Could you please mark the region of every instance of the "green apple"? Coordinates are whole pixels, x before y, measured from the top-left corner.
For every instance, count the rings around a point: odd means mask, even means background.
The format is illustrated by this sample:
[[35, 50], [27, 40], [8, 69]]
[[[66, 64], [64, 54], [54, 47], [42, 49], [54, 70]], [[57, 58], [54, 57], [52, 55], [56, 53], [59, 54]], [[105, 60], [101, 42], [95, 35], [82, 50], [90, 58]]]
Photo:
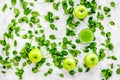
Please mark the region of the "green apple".
[[28, 56], [29, 56], [30, 61], [35, 62], [39, 62], [42, 58], [42, 51], [40, 49], [36, 48], [34, 49], [33, 49], [30, 51]]
[[84, 43], [88, 43], [92, 42], [94, 38], [94, 34], [93, 33], [90, 29], [86, 28], [86, 29], [81, 30], [79, 34], [80, 41]]
[[67, 70], [73, 70], [76, 66], [76, 60], [73, 58], [65, 58], [63, 61], [63, 67]]
[[87, 17], [88, 13], [88, 9], [84, 6], [82, 5], [80, 5], [76, 7], [74, 11], [75, 16], [80, 19], [85, 19], [83, 18]]
[[97, 54], [93, 53], [88, 53], [84, 58], [84, 62], [86, 65], [86, 66], [91, 68], [96, 66], [97, 65], [99, 60]]

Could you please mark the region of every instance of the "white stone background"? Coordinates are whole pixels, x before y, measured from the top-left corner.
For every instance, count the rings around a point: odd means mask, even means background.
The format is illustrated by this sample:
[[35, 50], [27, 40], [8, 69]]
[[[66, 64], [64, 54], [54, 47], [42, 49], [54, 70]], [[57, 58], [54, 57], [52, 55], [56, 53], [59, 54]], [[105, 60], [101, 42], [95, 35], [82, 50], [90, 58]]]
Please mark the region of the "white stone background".
[[[109, 55], [113, 55], [117, 56], [118, 60], [116, 61], [105, 59], [104, 60], [99, 62], [99, 63], [96, 67], [92, 69], [87, 73], [85, 73], [85, 68], [83, 68], [83, 57], [84, 59], [85, 54], [83, 53], [76, 58], [79, 60], [78, 66], [82, 67], [83, 69], [83, 72], [81, 73], [77, 72], [77, 68], [75, 68], [75, 70], [77, 73], [73, 76], [70, 75], [69, 72], [63, 69], [61, 70], [53, 66], [52, 59], [49, 57], [46, 62], [50, 62], [52, 64], [51, 66], [54, 70], [52, 74], [47, 76], [48, 77], [44, 77], [44, 73], [51, 67], [49, 67], [44, 64], [43, 66], [39, 68], [39, 72], [36, 74], [33, 73], [31, 69], [34, 65], [35, 64], [32, 64], [24, 68], [25, 72], [23, 75], [23, 80], [100, 80], [104, 77], [101, 74], [101, 69], [110, 68], [109, 64], [114, 63], [113, 75], [112, 76], [109, 80], [120, 80], [120, 75], [118, 75], [116, 74], [117, 64], [120, 64], [120, 26], [120, 0], [101, 0], [97, 0], [98, 5], [106, 6], [110, 7], [110, 3], [111, 1], [115, 1], [116, 3], [116, 4], [115, 8], [111, 8], [111, 10], [110, 14], [112, 15], [111, 18], [106, 18], [102, 21], [103, 25], [104, 23], [105, 31], [110, 31], [112, 34], [112, 41], [114, 45], [114, 54], [111, 52], [107, 51], [106, 54]], [[50, 3], [44, 3], [43, 4], [44, 0], [37, 0], [39, 1], [35, 2], [35, 6], [31, 9], [39, 11], [41, 16], [40, 17], [41, 21], [40, 22], [45, 30], [45, 34], [48, 35], [51, 33], [55, 34], [60, 42], [61, 38], [65, 36], [65, 30], [66, 26], [65, 25], [65, 20], [66, 20], [68, 16], [64, 14], [61, 5], [59, 7], [59, 11], [55, 11], [52, 7], [52, 4]], [[1, 11], [1, 9], [5, 2], [6, 3], [7, 3], [9, 8], [11, 5], [10, 0], [0, 0], [0, 39], [2, 39], [2, 37], [3, 33], [7, 31], [7, 27], [11, 20], [12, 18], [13, 20], [14, 16], [13, 10], [11, 10], [8, 8], [6, 10], [4, 13]], [[54, 22], [57, 27], [58, 27], [58, 31], [57, 32], [50, 30], [49, 25], [44, 19], [44, 16], [48, 13], [46, 12], [51, 11], [56, 15], [60, 16], [60, 20]], [[0, 80], [18, 80], [18, 78], [15, 74], [15, 67], [12, 68], [14, 69], [9, 70], [8, 69], [6, 74], [4, 74], [0, 73]], [[24, 46], [25, 42], [30, 42], [29, 40], [25, 40], [16, 37], [15, 39], [18, 41], [18, 45], [16, 49], [18, 51]], [[76, 30], [76, 33], [79, 33], [80, 30], [88, 26], [87, 25], [88, 16], [78, 27]], [[98, 44], [99, 46], [99, 43], [104, 42], [104, 37], [100, 36], [100, 31], [98, 30], [96, 34], [95, 32], [95, 35], [97, 39], [96, 41]], [[23, 29], [27, 30], [30, 29], [28, 25], [24, 24], [19, 24], [21, 25]], [[115, 26], [113, 27], [109, 25], [109, 21], [111, 21], [112, 19], [115, 23]], [[85, 45], [78, 44], [76, 48], [80, 49]], [[64, 74], [64, 78], [60, 78], [58, 74], [62, 73]], [[14, 7], [16, 7], [20, 9], [22, 11], [22, 10], [19, 3]], [[74, 0], [75, 4], [75, 7], [79, 2], [80, 0]], [[45, 56], [46, 52], [47, 53], [43, 48], [42, 50]], [[34, 0], [33, 0], [27, 0], [25, 1], [34, 2]], [[8, 41], [11, 43], [13, 43], [12, 39]], [[21, 35], [23, 33], [25, 33], [25, 31], [21, 31]], [[11, 48], [10, 52], [11, 51], [16, 48]], [[21, 17], [23, 13], [21, 11], [21, 15], [20, 15]], [[2, 46], [0, 46], [0, 51], [2, 48]], [[0, 68], [0, 71], [4, 69]], [[32, 27], [31, 29], [33, 30]], [[54, 0], [56, 1], [58, 0]], [[12, 57], [11, 55], [10, 57]], [[33, 43], [34, 45], [34, 42]]]

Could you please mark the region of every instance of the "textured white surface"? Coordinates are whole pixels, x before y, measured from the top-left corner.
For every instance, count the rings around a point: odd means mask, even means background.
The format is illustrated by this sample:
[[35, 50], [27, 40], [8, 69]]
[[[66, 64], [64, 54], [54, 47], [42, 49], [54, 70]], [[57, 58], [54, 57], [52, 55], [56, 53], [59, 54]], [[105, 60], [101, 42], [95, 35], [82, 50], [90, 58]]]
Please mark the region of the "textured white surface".
[[[31, 70], [32, 67], [34, 67], [34, 64], [28, 66], [24, 68], [25, 72], [23, 76], [23, 80], [100, 80], [102, 79], [101, 70], [102, 69], [106, 68], [110, 68], [109, 64], [114, 63], [115, 65], [114, 69], [113, 70], [113, 76], [108, 80], [120, 80], [120, 75], [117, 75], [116, 72], [117, 64], [120, 64], [120, 0], [97, 0], [98, 4], [104, 6], [111, 6], [109, 5], [111, 1], [115, 1], [116, 3], [116, 7], [114, 8], [110, 8], [112, 9], [110, 13], [112, 14], [111, 18], [105, 18], [103, 22], [101, 23], [103, 23], [105, 27], [105, 31], [111, 31], [112, 33], [112, 41], [114, 44], [114, 54], [111, 52], [106, 52], [107, 55], [113, 55], [117, 56], [118, 60], [116, 61], [112, 61], [107, 59], [103, 59], [105, 60], [99, 62], [99, 63], [96, 67], [92, 69], [87, 73], [85, 73], [85, 68], [83, 68], [83, 57], [84, 59], [85, 54], [83, 54], [79, 55], [77, 59], [79, 60], [78, 66], [82, 67], [83, 69], [83, 72], [81, 73], [77, 72], [77, 67], [75, 70], [77, 73], [73, 76], [70, 75], [69, 72], [63, 69], [61, 70], [53, 66], [52, 59], [49, 57], [46, 62], [50, 62], [52, 65], [49, 67], [44, 64], [43, 66], [39, 68], [39, 72], [36, 74], [34, 74]], [[52, 33], [56, 35], [58, 39], [57, 40], [57, 41], [61, 41], [65, 34], [66, 22], [66, 20], [68, 16], [64, 14], [61, 6], [60, 4], [59, 11], [55, 11], [52, 7], [52, 4], [50, 3], [44, 3], [43, 4], [44, 0], [37, 0], [39, 1], [35, 2], [35, 6], [31, 9], [39, 11], [41, 16], [40, 17], [41, 21], [40, 22], [45, 30], [45, 33], [47, 37]], [[7, 27], [10, 22], [14, 17], [13, 8], [11, 11], [8, 7], [7, 10], [3, 13], [1, 10], [2, 7], [4, 3], [7, 3], [9, 8], [10, 6], [11, 8], [10, 0], [0, 0], [0, 39], [2, 39], [2, 37], [3, 33], [7, 31]], [[46, 15], [48, 11], [51, 11], [56, 15], [60, 16], [60, 20], [54, 22], [57, 27], [58, 27], [58, 31], [52, 31], [49, 27], [49, 23], [48, 23], [44, 20], [44, 16]], [[4, 74], [0, 73], [0, 80], [17, 80], [18, 78], [15, 74], [15, 67], [12, 68], [14, 69], [9, 70], [8, 69], [6, 74]], [[18, 37], [14, 38], [18, 41], [18, 45], [16, 49], [17, 50], [19, 51], [24, 46], [25, 42], [31, 42], [28, 40], [23, 40], [20, 38], [16, 38]], [[100, 35], [100, 31], [97, 31], [97, 33], [95, 33], [96, 39], [97, 37], [96, 43], [97, 41], [98, 45], [106, 39]], [[85, 21], [84, 21], [77, 27], [76, 32], [77, 33], [79, 33], [80, 30], [86, 27], [87, 27], [87, 19], [88, 19], [87, 17]], [[29, 29], [33, 30], [38, 28], [37, 27], [31, 28], [29, 28], [29, 25], [24, 24], [20, 24], [21, 28], [27, 30], [25, 31], [21, 31], [21, 34], [25, 33], [25, 32]], [[52, 74], [47, 76], [48, 77], [44, 77], [44, 74], [51, 66], [54, 70]], [[110, 21], [112, 20], [115, 22], [115, 26], [113, 27], [109, 25], [109, 21]], [[80, 49], [85, 46], [84, 45], [78, 44], [76, 49]], [[58, 74], [63, 73], [65, 77], [64, 78], [60, 78]], [[20, 8], [21, 12], [22, 12], [22, 10], [19, 3], [16, 3], [18, 4], [14, 7]], [[79, 0], [74, 0], [75, 4], [75, 5], [79, 3]], [[45, 48], [42, 48], [44, 55], [47, 53], [44, 49]], [[11, 40], [7, 40], [11, 43], [13, 43], [13, 41]], [[13, 46], [10, 51], [14, 50], [15, 49]], [[33, 2], [33, 0], [25, 0], [28, 1]], [[0, 46], [0, 51], [2, 48], [2, 46]], [[74, 37], [69, 39], [73, 39], [74, 41]], [[36, 43], [32, 42], [33, 45]], [[23, 13], [20, 14], [21, 17]], [[1, 68], [0, 68], [1, 71], [3, 69]], [[11, 55], [10, 57], [12, 57]], [[22, 61], [24, 61], [23, 59]]]

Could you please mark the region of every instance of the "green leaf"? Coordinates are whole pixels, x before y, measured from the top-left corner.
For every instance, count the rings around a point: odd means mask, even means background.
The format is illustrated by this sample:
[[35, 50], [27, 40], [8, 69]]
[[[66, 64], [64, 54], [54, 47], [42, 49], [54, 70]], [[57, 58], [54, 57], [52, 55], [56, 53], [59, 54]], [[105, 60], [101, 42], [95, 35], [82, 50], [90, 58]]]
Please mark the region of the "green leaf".
[[38, 68], [34, 67], [33, 66], [32, 71], [33, 73], [37, 73], [39, 71]]
[[112, 70], [114, 68], [114, 64], [112, 64], [114, 63], [110, 64]]
[[78, 72], [82, 72], [83, 70], [83, 69], [79, 67], [78, 70]]
[[117, 57], [113, 56], [111, 56], [112, 60], [117, 60]]
[[97, 14], [97, 19], [99, 20], [103, 20], [104, 18], [104, 14], [103, 14], [99, 12]]
[[17, 41], [15, 39], [14, 41], [14, 45], [16, 48], [17, 45]]
[[66, 28], [66, 36], [75, 36], [75, 32], [72, 30], [68, 28]]
[[103, 9], [106, 14], [110, 12], [111, 10], [111, 9], [105, 6]]
[[58, 8], [60, 4], [60, 2], [56, 2], [58, 3], [53, 3], [53, 8], [56, 10], [58, 10]]
[[76, 39], [75, 43], [76, 41], [76, 43], [80, 43], [80, 39]]
[[40, 19], [36, 17], [31, 17], [30, 20], [30, 22], [35, 24], [36, 23], [40, 22]]
[[113, 74], [112, 70], [108, 69], [103, 69], [102, 71], [101, 69], [101, 74], [107, 79], [109, 79], [112, 75]]
[[115, 23], [114, 21], [110, 21], [109, 23], [112, 27], [113, 25], [114, 27]]
[[48, 12], [46, 16], [44, 17], [45, 19], [46, 20], [51, 23], [55, 22], [54, 21], [53, 14], [52, 12]]
[[22, 8], [25, 9], [27, 8], [28, 2], [23, 1], [22, 3], [21, 1]]
[[67, 6], [67, 2], [68, 1], [64, 0], [62, 2], [62, 7], [65, 11], [67, 9], [68, 5]]
[[50, 24], [50, 28], [53, 30], [57, 30], [57, 26], [56, 28], [54, 24]]
[[29, 19], [25, 16], [24, 16], [18, 19], [19, 24], [20, 23], [24, 22], [28, 23], [29, 21]]
[[51, 67], [47, 72], [47, 73], [51, 74], [53, 71], [53, 69]]
[[68, 55], [68, 52], [64, 50], [63, 51], [62, 49], [61, 54], [65, 56]]
[[86, 71], [84, 72], [89, 72], [90, 70], [90, 68], [86, 68]]
[[119, 76], [120, 74], [120, 68], [117, 68], [116, 72]]
[[111, 36], [111, 32], [107, 32], [106, 35], [106, 37], [110, 38]]
[[21, 37], [24, 39], [27, 39], [28, 35], [27, 37], [27, 34], [25, 34]]
[[70, 76], [71, 75], [75, 75], [76, 72], [74, 70], [70, 70], [72, 71], [69, 71]]
[[110, 2], [110, 6], [113, 7], [115, 7], [116, 3], [115, 5], [115, 2]]
[[24, 0], [20, 0], [20, 3], [23, 4]]
[[6, 45], [6, 40], [0, 40], [0, 44], [4, 46]]
[[52, 33], [49, 37], [50, 39], [55, 40], [56, 38], [57, 37], [53, 34]]
[[17, 71], [15, 73], [19, 78], [20, 79], [24, 78], [22, 77], [24, 72], [24, 70], [22, 69], [18, 69], [17, 67]]
[[105, 51], [102, 47], [99, 51], [99, 59], [101, 60], [105, 58], [106, 54], [105, 55]]
[[14, 59], [15, 61], [19, 62], [21, 59], [21, 57], [19, 56], [15, 56]]
[[70, 6], [74, 6], [74, 4], [73, 0], [68, 0]]
[[18, 17], [20, 13], [19, 9], [15, 8], [14, 11], [15, 17]]
[[13, 55], [17, 55], [18, 52], [15, 50], [13, 51]]
[[26, 15], [30, 14], [32, 10], [28, 8], [27, 8], [25, 9], [24, 10], [24, 14]]
[[16, 5], [17, 1], [16, 3], [16, 0], [11, 0], [11, 3], [13, 6]]
[[106, 45], [109, 50], [113, 50], [114, 47], [112, 43], [110, 43]]
[[33, 17], [36, 17], [40, 15], [39, 12], [35, 11], [32, 11], [31, 13]]
[[7, 4], [4, 4], [2, 8], [3, 13], [7, 8]]
[[59, 74], [59, 75], [62, 79], [64, 76], [64, 74]]
[[22, 67], [25, 67], [26, 66], [26, 62], [23, 62], [22, 65]]
[[54, 0], [45, 0], [45, 2], [54, 2]]
[[63, 44], [62, 47], [62, 49], [67, 49], [67, 45], [65, 44]]
[[68, 50], [71, 55], [75, 57], [77, 57], [81, 52], [78, 50], [70, 49]]

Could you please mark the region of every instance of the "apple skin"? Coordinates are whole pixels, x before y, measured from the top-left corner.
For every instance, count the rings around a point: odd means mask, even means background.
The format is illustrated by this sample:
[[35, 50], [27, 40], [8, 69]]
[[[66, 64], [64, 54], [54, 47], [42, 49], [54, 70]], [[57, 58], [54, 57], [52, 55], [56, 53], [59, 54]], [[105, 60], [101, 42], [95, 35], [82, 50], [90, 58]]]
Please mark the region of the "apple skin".
[[73, 58], [65, 58], [63, 61], [63, 65], [64, 69], [69, 70], [73, 70], [76, 66], [76, 60]]
[[94, 33], [88, 28], [84, 28], [86, 29], [82, 29], [79, 34], [80, 41], [84, 43], [88, 43], [92, 42], [94, 38]]
[[36, 48], [34, 49], [32, 49], [29, 53], [29, 55], [28, 55], [31, 62], [36, 62], [34, 63], [39, 62], [42, 58], [42, 51], [40, 49]]
[[74, 11], [75, 16], [80, 19], [82, 19], [86, 18], [88, 14], [88, 10], [85, 6], [81, 5], [80, 5], [76, 7]]
[[91, 68], [96, 66], [98, 64], [99, 60], [98, 56], [96, 55], [98, 54], [92, 53], [88, 53], [84, 58], [84, 62], [86, 65], [86, 66]]

